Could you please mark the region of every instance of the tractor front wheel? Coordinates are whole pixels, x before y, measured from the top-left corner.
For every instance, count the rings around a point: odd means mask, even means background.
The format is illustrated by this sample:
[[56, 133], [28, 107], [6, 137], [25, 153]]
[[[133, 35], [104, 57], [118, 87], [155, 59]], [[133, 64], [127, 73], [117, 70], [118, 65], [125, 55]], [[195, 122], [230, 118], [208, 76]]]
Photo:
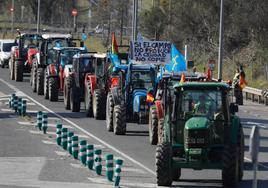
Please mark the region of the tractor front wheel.
[[64, 79], [64, 86], [63, 90], [64, 96], [64, 101], [65, 109], [69, 110], [70, 108], [70, 90], [73, 86], [74, 84], [74, 80], [72, 76], [70, 76]]
[[105, 106], [106, 108], [105, 101], [106, 103], [105, 97], [105, 93], [104, 91], [100, 89], [96, 89], [94, 92], [93, 97], [93, 114], [95, 118], [95, 119], [100, 120], [105, 119]]
[[39, 95], [43, 95], [44, 93], [44, 68], [38, 68], [37, 71], [36, 86], [37, 94]]
[[13, 58], [11, 59], [10, 59], [9, 63], [9, 67], [10, 79], [13, 80], [15, 79], [14, 72], [14, 62]]
[[169, 143], [163, 143], [159, 145], [158, 145], [156, 149], [156, 171], [157, 185], [160, 186], [171, 186], [173, 178], [172, 175], [172, 169], [171, 162], [172, 152], [171, 147]]
[[35, 64], [33, 64], [31, 70], [31, 85], [33, 92], [36, 92], [37, 88], [37, 82], [36, 84], [37, 76], [37, 68]]
[[58, 79], [55, 77], [50, 77], [49, 80], [49, 100], [52, 101], [58, 101], [58, 89], [59, 91], [58, 87], [59, 89], [58, 83]]
[[80, 88], [78, 87], [72, 87], [70, 90], [70, 107], [73, 113], [74, 112], [80, 112]]
[[239, 154], [238, 147], [235, 145], [231, 145], [231, 144], [225, 146], [222, 161], [223, 165], [222, 174], [222, 181], [224, 186], [227, 187], [233, 187], [237, 185], [239, 178]]
[[45, 71], [44, 82], [44, 97], [45, 99], [49, 99], [49, 82], [48, 75], [47, 71]]
[[85, 85], [85, 90], [84, 88], [85, 96], [84, 94], [85, 98], [85, 104], [86, 116], [89, 117], [93, 117], [93, 109], [92, 94], [90, 86], [90, 84], [88, 81]]
[[113, 95], [109, 92], [107, 96], [106, 107], [106, 127], [109, 132], [113, 131], [113, 116], [114, 102], [112, 96]]
[[19, 82], [23, 81], [23, 63], [19, 61], [15, 61], [15, 68], [14, 66], [15, 70], [14, 72], [15, 74], [15, 81], [19, 81]]
[[158, 123], [157, 112], [154, 106], [152, 106], [150, 107], [149, 118], [149, 140], [151, 144], [152, 145], [156, 145], [158, 141]]
[[126, 133], [126, 113], [125, 106], [121, 105], [117, 105], [114, 107], [113, 116], [113, 120], [114, 134], [119, 135], [125, 135]]

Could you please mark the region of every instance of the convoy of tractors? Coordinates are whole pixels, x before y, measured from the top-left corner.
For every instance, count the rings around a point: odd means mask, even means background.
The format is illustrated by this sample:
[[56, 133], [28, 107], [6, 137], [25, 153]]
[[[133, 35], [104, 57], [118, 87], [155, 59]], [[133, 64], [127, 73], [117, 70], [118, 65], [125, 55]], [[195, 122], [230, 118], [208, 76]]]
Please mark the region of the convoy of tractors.
[[[85, 116], [94, 118], [98, 120], [106, 120], [106, 130], [117, 135], [127, 135], [127, 123], [148, 124], [149, 134], [149, 142], [153, 145], [157, 145], [156, 152], [156, 172], [157, 184], [163, 186], [170, 186], [172, 182], [180, 179], [182, 168], [190, 168], [195, 170], [210, 169], [222, 169], [222, 181], [224, 186], [235, 186], [243, 178], [244, 136], [240, 120], [235, 114], [238, 110], [238, 106], [230, 101], [230, 86], [224, 82], [212, 81], [211, 75], [190, 71], [166, 71], [163, 65], [148, 62], [138, 63], [133, 57], [131, 46], [115, 46], [112, 42], [112, 48], [116, 47], [116, 50], [110, 48], [106, 53], [90, 52], [84, 46], [83, 41], [74, 38], [68, 34], [20, 34], [16, 39], [17, 46], [12, 47], [11, 58], [9, 64], [10, 78], [16, 81], [23, 81], [24, 73], [31, 73], [30, 83], [33, 91], [51, 101], [58, 101], [59, 95], [63, 94], [65, 109], [74, 112], [80, 112], [80, 108], [85, 108]], [[121, 53], [121, 47], [129, 50]]]

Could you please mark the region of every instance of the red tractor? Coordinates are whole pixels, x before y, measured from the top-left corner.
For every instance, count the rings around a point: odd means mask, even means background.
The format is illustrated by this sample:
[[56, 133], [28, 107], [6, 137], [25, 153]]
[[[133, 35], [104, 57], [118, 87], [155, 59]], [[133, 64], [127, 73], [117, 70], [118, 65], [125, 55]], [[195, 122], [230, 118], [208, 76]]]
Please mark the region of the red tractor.
[[12, 47], [11, 55], [11, 59], [9, 63], [10, 77], [13, 80], [19, 81], [23, 81], [23, 73], [31, 73], [32, 61], [35, 55], [38, 51], [37, 47], [39, 42], [42, 38], [41, 35], [37, 34], [19, 34], [19, 36], [15, 39], [15, 43], [19, 45], [13, 48]]

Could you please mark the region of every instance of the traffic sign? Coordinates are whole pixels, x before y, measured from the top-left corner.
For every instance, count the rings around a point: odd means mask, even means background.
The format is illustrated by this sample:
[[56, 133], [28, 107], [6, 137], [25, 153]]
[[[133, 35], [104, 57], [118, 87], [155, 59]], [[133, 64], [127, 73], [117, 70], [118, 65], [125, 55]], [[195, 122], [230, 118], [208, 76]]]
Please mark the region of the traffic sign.
[[77, 16], [78, 12], [77, 13], [77, 9], [73, 9], [72, 12], [72, 16]]

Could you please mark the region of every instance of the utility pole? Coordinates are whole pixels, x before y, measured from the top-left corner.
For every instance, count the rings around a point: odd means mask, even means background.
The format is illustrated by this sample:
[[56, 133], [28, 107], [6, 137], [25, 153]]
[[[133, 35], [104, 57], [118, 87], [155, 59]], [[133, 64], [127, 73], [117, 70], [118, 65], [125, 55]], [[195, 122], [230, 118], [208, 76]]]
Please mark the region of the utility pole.
[[25, 6], [23, 4], [21, 7], [21, 22], [23, 22], [24, 16], [24, 12]]
[[224, 12], [224, 0], [221, 0], [220, 11], [220, 23], [219, 40], [219, 44], [218, 61], [218, 79], [221, 80], [222, 80], [222, 52], [223, 48], [222, 50], [223, 44], [223, 30], [224, 14], [223, 16]]
[[39, 33], [40, 29], [40, 0], [38, 0], [38, 6], [37, 19], [37, 35]]
[[137, 36], [137, 27], [138, 19], [137, 21], [138, 17], [137, 19], [138, 15], [137, 17], [138, 11], [138, 0], [133, 0], [133, 9], [132, 24], [132, 40], [135, 41]]
[[14, 35], [14, 9], [15, 11], [14, 6], [14, 0], [12, 0], [12, 6], [10, 10], [11, 11], [12, 23], [11, 29], [12, 27], [11, 31], [13, 37]]

